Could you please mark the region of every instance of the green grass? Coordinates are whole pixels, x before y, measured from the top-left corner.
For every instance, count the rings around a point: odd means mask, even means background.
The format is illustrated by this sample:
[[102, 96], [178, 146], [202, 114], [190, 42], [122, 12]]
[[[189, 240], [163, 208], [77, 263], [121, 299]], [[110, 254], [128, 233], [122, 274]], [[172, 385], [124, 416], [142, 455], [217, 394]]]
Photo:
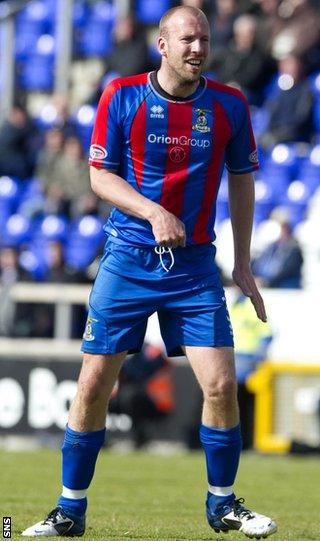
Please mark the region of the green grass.
[[[138, 453], [125, 455], [103, 452], [100, 456], [94, 481], [89, 492], [88, 526], [84, 538], [91, 541], [114, 540], [139, 540], [232, 541], [246, 538], [241, 533], [233, 532], [226, 535], [216, 534], [206, 525], [203, 503], [206, 487], [204, 465], [201, 453], [184, 454], [165, 457]], [[270, 515], [277, 519], [279, 532], [271, 538], [275, 541], [308, 541], [319, 540], [320, 467], [318, 459], [289, 457], [264, 457], [253, 454], [243, 455], [237, 483], [237, 496], [244, 496], [249, 506], [256, 510]], [[0, 452], [0, 474], [1, 486], [0, 507], [2, 516], [12, 516], [13, 526], [12, 540], [23, 539], [18, 535], [24, 528], [39, 520], [53, 507], [60, 488], [60, 452], [44, 450], [35, 452]]]

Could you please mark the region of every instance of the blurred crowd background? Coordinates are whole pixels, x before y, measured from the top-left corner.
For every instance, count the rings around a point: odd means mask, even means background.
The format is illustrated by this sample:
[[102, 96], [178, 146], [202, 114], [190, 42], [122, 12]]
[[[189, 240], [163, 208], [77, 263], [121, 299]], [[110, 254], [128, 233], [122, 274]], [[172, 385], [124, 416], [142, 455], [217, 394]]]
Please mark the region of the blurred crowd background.
[[[95, 197], [89, 186], [87, 156], [97, 103], [105, 85], [114, 78], [156, 69], [160, 61], [155, 45], [159, 19], [168, 8], [182, 4], [200, 7], [207, 15], [212, 29], [212, 50], [206, 73], [208, 77], [240, 88], [249, 101], [261, 166], [256, 175], [256, 207], [253, 238], [253, 270], [261, 286], [276, 288], [319, 288], [320, 257], [320, 8], [317, 0], [185, 0], [177, 3], [172, 0], [65, 0], [12, 0], [0, 2], [1, 125], [0, 130], [0, 279], [3, 291], [17, 281], [67, 282], [86, 283], [94, 278], [105, 237], [102, 227], [111, 209]], [[218, 261], [225, 284], [230, 284], [233, 252], [227, 197], [227, 177], [224, 173], [218, 201], [216, 222]], [[31, 317], [27, 306], [20, 305], [21, 317], [16, 316], [14, 329], [7, 323], [10, 319], [6, 310], [0, 312], [0, 335], [52, 336], [52, 318], [47, 309]], [[9, 61], [12, 65], [11, 104], [4, 78]], [[75, 336], [79, 335], [83, 322], [81, 318]]]

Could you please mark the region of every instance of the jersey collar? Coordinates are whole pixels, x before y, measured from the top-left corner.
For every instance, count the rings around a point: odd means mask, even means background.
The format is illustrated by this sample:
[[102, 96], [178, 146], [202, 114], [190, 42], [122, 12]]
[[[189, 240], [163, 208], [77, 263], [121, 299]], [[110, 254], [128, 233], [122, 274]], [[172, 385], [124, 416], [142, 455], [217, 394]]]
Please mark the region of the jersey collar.
[[193, 101], [199, 98], [202, 94], [206, 88], [207, 82], [205, 77], [201, 76], [199, 84], [195, 92], [189, 96], [185, 98], [180, 97], [169, 94], [161, 87], [158, 81], [157, 75], [157, 71], [149, 72], [149, 82], [154, 92], [162, 97], [163, 99], [174, 102], [180, 102], [184, 103]]

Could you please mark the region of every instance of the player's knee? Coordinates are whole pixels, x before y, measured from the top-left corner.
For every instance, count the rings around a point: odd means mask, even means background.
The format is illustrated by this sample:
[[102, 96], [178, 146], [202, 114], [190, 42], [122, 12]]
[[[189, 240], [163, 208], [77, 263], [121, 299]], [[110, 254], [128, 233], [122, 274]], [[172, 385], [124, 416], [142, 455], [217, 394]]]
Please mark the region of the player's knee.
[[227, 400], [235, 397], [237, 390], [237, 386], [236, 381], [233, 377], [229, 376], [212, 382], [210, 382], [204, 390], [204, 398], [207, 403], [212, 403], [223, 400]]
[[106, 386], [101, 382], [98, 377], [91, 376], [90, 378], [82, 379], [79, 383], [78, 390], [78, 394], [80, 399], [82, 403], [89, 406], [101, 400], [105, 401], [108, 397], [106, 396], [107, 392]]

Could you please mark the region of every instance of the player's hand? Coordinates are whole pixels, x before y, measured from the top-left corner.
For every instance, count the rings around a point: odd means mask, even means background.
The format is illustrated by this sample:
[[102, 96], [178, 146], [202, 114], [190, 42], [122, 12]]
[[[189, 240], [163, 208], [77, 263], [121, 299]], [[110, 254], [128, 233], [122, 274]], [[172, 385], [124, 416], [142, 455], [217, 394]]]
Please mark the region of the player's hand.
[[185, 227], [182, 221], [177, 218], [177, 217], [160, 206], [159, 206], [154, 214], [149, 220], [151, 224], [154, 236], [159, 246], [174, 248], [180, 246], [184, 247], [186, 243], [186, 236]]
[[232, 275], [235, 284], [239, 286], [243, 293], [245, 295], [249, 297], [253, 305], [256, 312], [257, 316], [261, 321], [266, 322], [267, 318], [264, 302], [262, 297], [258, 289], [251, 271], [249, 266], [244, 269], [239, 267], [235, 266]]

